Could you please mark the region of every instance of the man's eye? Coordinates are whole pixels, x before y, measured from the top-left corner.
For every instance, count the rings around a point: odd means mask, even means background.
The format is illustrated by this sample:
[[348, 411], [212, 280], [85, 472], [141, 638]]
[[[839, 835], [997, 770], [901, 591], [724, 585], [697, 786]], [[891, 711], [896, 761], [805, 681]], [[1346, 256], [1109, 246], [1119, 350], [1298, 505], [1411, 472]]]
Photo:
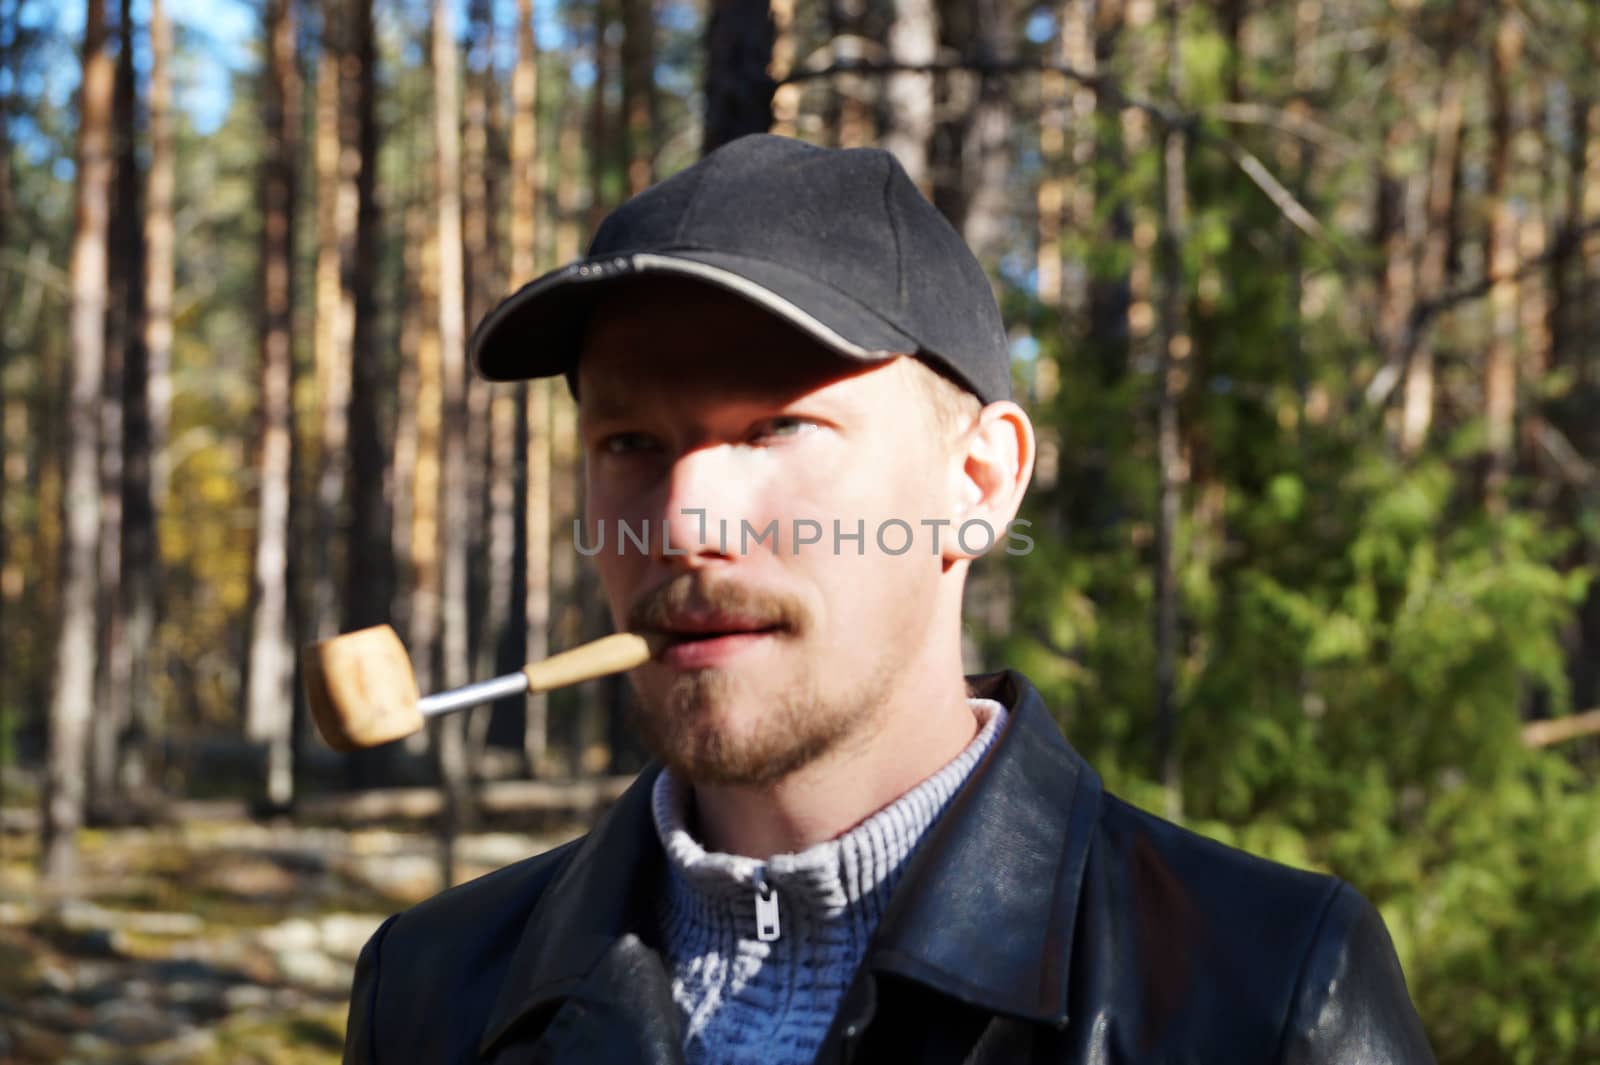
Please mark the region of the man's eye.
[[623, 432], [609, 435], [600, 442], [600, 449], [604, 454], [621, 455], [640, 452], [653, 448], [654, 442], [647, 434], [636, 432]]
[[793, 436], [813, 427], [814, 423], [805, 418], [796, 416], [781, 416], [767, 419], [758, 425], [754, 436], [759, 437], [770, 437]]

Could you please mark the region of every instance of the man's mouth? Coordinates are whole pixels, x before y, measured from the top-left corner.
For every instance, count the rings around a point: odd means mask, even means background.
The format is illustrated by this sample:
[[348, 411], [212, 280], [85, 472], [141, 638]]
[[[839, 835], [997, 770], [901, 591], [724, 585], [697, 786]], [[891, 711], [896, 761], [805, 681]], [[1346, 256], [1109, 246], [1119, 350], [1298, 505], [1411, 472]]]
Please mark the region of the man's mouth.
[[761, 620], [718, 615], [708, 615], [672, 619], [658, 630], [666, 643], [658, 657], [663, 664], [676, 669], [702, 668], [715, 665], [783, 631], [784, 625]]

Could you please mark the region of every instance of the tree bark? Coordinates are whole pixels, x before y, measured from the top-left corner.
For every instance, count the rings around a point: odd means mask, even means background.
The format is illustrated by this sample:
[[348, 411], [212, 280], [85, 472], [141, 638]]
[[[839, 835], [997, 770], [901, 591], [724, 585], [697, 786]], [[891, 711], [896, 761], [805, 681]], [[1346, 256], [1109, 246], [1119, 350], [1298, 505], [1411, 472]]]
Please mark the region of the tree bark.
[[70, 267], [72, 356], [68, 366], [67, 419], [63, 436], [66, 464], [61, 504], [61, 620], [55, 661], [40, 855], [45, 881], [57, 889], [67, 888], [77, 869], [77, 833], [83, 822], [85, 799], [85, 763], [96, 663], [95, 584], [100, 503], [97, 476], [100, 388], [104, 364], [107, 299], [107, 248], [112, 170], [110, 129], [114, 75], [112, 59], [106, 54], [104, 0], [87, 0], [82, 58], [73, 244]]
[[[8, 368], [13, 348], [8, 328], [0, 332], [0, 632], [5, 632], [13, 610], [11, 535], [5, 516], [7, 500], [13, 488], [11, 481], [11, 426], [8, 420], [13, 399], [6, 385]], [[0, 96], [0, 249], [8, 248], [14, 207], [10, 125], [10, 93]], [[0, 39], [8, 43], [0, 49], [0, 75], [14, 84], [13, 65], [16, 12], [13, 6], [0, 6]], [[4, 793], [4, 774], [12, 758], [10, 739], [14, 732], [13, 699], [0, 696], [0, 794]], [[10, 273], [0, 270], [0, 314], [12, 315]], [[9, 641], [0, 638], [0, 676], [7, 676]]]
[[[928, 148], [934, 129], [934, 82], [931, 74], [897, 73], [889, 76], [887, 84], [888, 120], [882, 145], [895, 155], [914, 183], [928, 196], [932, 189], [928, 168]], [[894, 21], [888, 29], [888, 51], [891, 61], [909, 64], [932, 63], [938, 56], [938, 22], [933, 0], [894, 0]]]
[[776, 87], [770, 73], [776, 31], [766, 0], [715, 0], [706, 29], [705, 117], [702, 148], [703, 155], [744, 134], [767, 131], [772, 125], [772, 99]]
[[[985, 76], [979, 81], [977, 101], [962, 150], [966, 191], [962, 230], [965, 240], [982, 263], [994, 267], [1002, 253], [1007, 240], [1007, 222], [1011, 214], [1008, 192], [1012, 105], [1010, 78]], [[977, 0], [978, 12], [977, 57], [986, 63], [1011, 59], [1016, 35], [1013, 0]]]
[[143, 367], [130, 366], [127, 380], [124, 503], [124, 587], [127, 598], [126, 643], [133, 670], [129, 682], [131, 735], [125, 746], [120, 781], [127, 794], [138, 794], [151, 786], [151, 745], [157, 726], [157, 707], [153, 682], [162, 673], [155, 633], [161, 613], [161, 557], [157, 517], [165, 507], [167, 488], [167, 441], [170, 416], [175, 272], [175, 235], [174, 224], [175, 166], [172, 124], [172, 28], [163, 0], [151, 0], [149, 19], [151, 58], [148, 119], [150, 154], [144, 222], [145, 279]]
[[[403, 256], [405, 302], [401, 306], [394, 439], [392, 553], [397, 562], [392, 613], [397, 630], [405, 634], [420, 690], [429, 690], [432, 684], [437, 590], [434, 584], [434, 550], [436, 542], [433, 502], [437, 497], [436, 457], [437, 397], [436, 375], [437, 345], [430, 315], [434, 297], [432, 245], [423, 194], [412, 192], [406, 199], [402, 224], [405, 237]], [[414, 155], [412, 162], [418, 171], [425, 165]]]
[[[460, 111], [457, 89], [457, 46], [449, 2], [435, 0], [432, 51], [434, 81], [439, 309], [438, 328], [442, 409], [439, 511], [440, 516], [441, 678], [446, 689], [468, 683], [466, 478], [465, 301], [462, 253], [462, 223]], [[462, 715], [451, 715], [434, 725], [440, 775], [447, 801], [441, 843], [442, 880], [448, 885], [454, 882], [454, 836], [469, 820], [469, 775], [465, 757], [465, 721]]]
[[[492, 93], [492, 12], [486, 0], [473, 0], [468, 6], [467, 38], [460, 50], [467, 60], [464, 76], [464, 126], [461, 147], [460, 181], [465, 323], [480, 320], [500, 291], [493, 260], [492, 208], [488, 189], [490, 164], [489, 115]], [[495, 527], [490, 517], [492, 485], [499, 473], [494, 465], [491, 384], [464, 369], [463, 437], [465, 446], [462, 526], [468, 541], [464, 554], [466, 571], [467, 674], [484, 671], [492, 661], [495, 642], [504, 618], [504, 596], [491, 593]], [[468, 764], [474, 764], [487, 738], [490, 710], [472, 713], [468, 720]]]
[[262, 166], [261, 387], [258, 509], [246, 711], [249, 736], [267, 745], [266, 800], [275, 807], [284, 807], [293, 799], [293, 723], [295, 707], [288, 566], [291, 522], [290, 503], [294, 438], [292, 330], [293, 326], [293, 241], [300, 99], [295, 23], [290, 0], [268, 0], [266, 8], [266, 69], [265, 122], [267, 142]]
[[356, 155], [345, 141], [345, 115], [351, 108], [343, 69], [349, 57], [347, 3], [343, 0], [323, 0], [321, 46], [317, 67], [313, 161], [315, 178], [316, 228], [314, 358], [320, 419], [315, 512], [317, 549], [312, 554], [312, 638], [323, 641], [339, 631], [340, 581], [349, 546], [345, 516], [355, 308], [346, 280], [352, 275], [357, 214]]
[[[1551, 284], [1553, 295], [1550, 311], [1551, 355], [1553, 368], [1581, 364], [1580, 346], [1584, 335], [1583, 262], [1577, 242], [1569, 242], [1551, 264]], [[1587, 92], [1580, 91], [1574, 99], [1569, 100], [1568, 135], [1563, 211], [1567, 230], [1571, 232], [1584, 223], [1585, 164], [1589, 143], [1589, 113], [1596, 103]]]
[[607, 41], [613, 16], [612, 0], [595, 0], [593, 11], [593, 58], [594, 80], [589, 96], [587, 159], [588, 163], [590, 193], [586, 228], [592, 235], [611, 206], [608, 184], [608, 163], [618, 150], [612, 128], [609, 89], [613, 76], [612, 70], [613, 48]]
[[[519, 624], [524, 662], [537, 662], [548, 655], [550, 606], [550, 381], [538, 380], [523, 383], [517, 413], [517, 464], [522, 474], [515, 479], [516, 539], [511, 587], [524, 590]], [[539, 209], [543, 202], [543, 167], [538, 151], [538, 55], [532, 27], [532, 0], [518, 0], [517, 61], [513, 76], [511, 253], [513, 286], [530, 280], [538, 270]], [[527, 774], [536, 776], [543, 767], [547, 745], [547, 695], [541, 692], [526, 697], [522, 747]]]
[[658, 101], [654, 83], [655, 47], [655, 24], [652, 0], [620, 0], [623, 30], [622, 53], [622, 116], [626, 148], [626, 185], [630, 196], [638, 194], [655, 182], [655, 154], [660, 141]]
[[99, 546], [100, 649], [95, 713], [91, 727], [89, 807], [95, 819], [109, 819], [119, 810], [117, 779], [121, 742], [130, 713], [129, 686], [133, 667], [126, 640], [126, 604], [123, 586], [123, 506], [127, 392], [135, 386], [130, 375], [143, 370], [143, 254], [140, 206], [140, 171], [137, 149], [138, 102], [134, 66], [131, 0], [120, 0], [117, 33], [119, 43], [113, 94], [113, 129], [115, 172], [109, 251], [107, 347], [102, 386], [100, 451], [101, 519]]
[[[1132, 302], [1131, 279], [1125, 267], [1114, 271], [1097, 273], [1089, 278], [1087, 336], [1105, 383], [1119, 382], [1126, 374], [1131, 348], [1130, 313]], [[1102, 239], [1122, 247], [1131, 241], [1132, 221], [1125, 199], [1114, 195], [1114, 188], [1126, 159], [1126, 150], [1116, 132], [1118, 107], [1110, 94], [1098, 93], [1093, 101], [1092, 159], [1098, 164], [1089, 169], [1094, 183], [1087, 213], [1079, 215], [1086, 220], [1093, 216], [1093, 202], [1110, 197]], [[1125, 22], [1125, 10], [1120, 0], [1098, 3], [1094, 14], [1093, 47], [1096, 70], [1107, 68], [1114, 59]]]
[[1487, 266], [1495, 281], [1489, 293], [1491, 329], [1484, 374], [1484, 413], [1486, 424], [1487, 462], [1483, 484], [1483, 498], [1492, 513], [1504, 510], [1504, 493], [1511, 468], [1516, 390], [1516, 365], [1518, 281], [1512, 276], [1517, 262], [1515, 209], [1509, 191], [1511, 140], [1515, 129], [1512, 79], [1521, 53], [1522, 33], [1517, 14], [1503, 13], [1495, 35], [1490, 81], [1490, 152], [1487, 196], [1490, 213]]
[[388, 534], [391, 511], [386, 499], [385, 484], [402, 482], [388, 466], [381, 414], [385, 397], [397, 391], [392, 362], [379, 348], [376, 295], [380, 217], [376, 188], [378, 149], [375, 84], [377, 59], [371, 0], [351, 0], [346, 85], [351, 89], [352, 103], [341, 109], [351, 129], [344, 139], [348, 151], [354, 147], [356, 211], [353, 260], [347, 287], [354, 310], [349, 409], [350, 458], [346, 490], [351, 516], [344, 599], [344, 626], [347, 630], [365, 627], [388, 620], [395, 582], [393, 542]]
[[[1162, 311], [1157, 375], [1158, 399], [1158, 454], [1160, 495], [1156, 534], [1155, 627], [1156, 657], [1155, 749], [1157, 773], [1166, 792], [1169, 816], [1181, 813], [1181, 766], [1178, 747], [1178, 712], [1176, 686], [1179, 598], [1175, 539], [1180, 518], [1181, 490], [1179, 406], [1186, 384], [1192, 342], [1188, 332], [1186, 309], [1188, 289], [1182, 255], [1188, 236], [1188, 204], [1186, 182], [1187, 132], [1171, 127], [1165, 133], [1163, 148], [1161, 234]], [[1168, 0], [1167, 92], [1170, 99], [1182, 99], [1183, 74], [1179, 33], [1183, 0]]]
[[[1436, 298], [1444, 292], [1448, 279], [1448, 254], [1453, 240], [1452, 231], [1463, 109], [1460, 85], [1446, 65], [1442, 78], [1434, 126], [1433, 157], [1428, 178], [1427, 229], [1417, 281], [1420, 297], [1425, 300]], [[1400, 440], [1402, 454], [1414, 456], [1422, 449], [1431, 424], [1434, 405], [1434, 350], [1431, 330], [1419, 338], [1406, 365]]]
[[[1403, 371], [1411, 336], [1413, 314], [1418, 304], [1416, 261], [1412, 239], [1413, 187], [1420, 179], [1414, 175], [1399, 176], [1391, 171], [1394, 159], [1416, 135], [1412, 116], [1403, 109], [1385, 134], [1383, 160], [1376, 179], [1373, 242], [1382, 252], [1382, 268], [1378, 278], [1376, 344], [1384, 362], [1378, 376], [1390, 378], [1391, 384]], [[1401, 78], [1410, 67], [1403, 55], [1394, 64]], [[1404, 83], [1391, 85], [1389, 90], [1407, 96], [1410, 88]]]

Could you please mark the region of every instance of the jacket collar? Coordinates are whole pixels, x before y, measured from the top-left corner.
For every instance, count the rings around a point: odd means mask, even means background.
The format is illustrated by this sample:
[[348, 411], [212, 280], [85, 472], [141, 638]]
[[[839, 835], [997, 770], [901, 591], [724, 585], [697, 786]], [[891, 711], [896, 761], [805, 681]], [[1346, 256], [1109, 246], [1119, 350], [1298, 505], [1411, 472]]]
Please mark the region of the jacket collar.
[[607, 956], [618, 950], [634, 950], [639, 939], [655, 942], [651, 904], [664, 873], [664, 854], [652, 825], [651, 789], [661, 767], [653, 762], [638, 777], [574, 850], [535, 905], [515, 951], [480, 1044], [480, 1053], [486, 1055], [529, 1015], [572, 996], [600, 992]]
[[972, 695], [995, 699], [1008, 707], [1008, 719], [994, 746], [919, 847], [878, 930], [868, 960], [874, 970], [903, 976], [986, 1010], [1059, 1027], [1067, 1022], [1068, 980], [1080, 888], [1102, 794], [1098, 774], [1069, 746], [1037, 691], [1020, 673], [1008, 671], [968, 679]]
[[[1020, 674], [1010, 671], [969, 678], [971, 693], [1006, 704], [1009, 716], [993, 747], [918, 848], [878, 929], [866, 963], [875, 971], [895, 974], [987, 1010], [1060, 1027], [1066, 1023], [1069, 967], [1079, 892], [1101, 793], [1100, 779], [1063, 737], [1035, 688]], [[664, 874], [664, 855], [651, 817], [651, 789], [661, 767], [654, 764], [643, 772], [575, 850], [536, 904], [513, 957], [479, 1049], [487, 1053], [525, 1018], [568, 997], [593, 993], [608, 954], [656, 941], [653, 906]]]

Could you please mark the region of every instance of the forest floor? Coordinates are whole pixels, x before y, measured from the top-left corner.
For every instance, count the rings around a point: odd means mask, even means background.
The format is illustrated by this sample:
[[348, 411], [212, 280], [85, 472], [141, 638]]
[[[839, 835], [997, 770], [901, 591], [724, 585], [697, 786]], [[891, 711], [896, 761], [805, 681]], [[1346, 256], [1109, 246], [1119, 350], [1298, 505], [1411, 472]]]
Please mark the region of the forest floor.
[[[436, 892], [440, 886], [437, 842], [427, 832], [299, 827], [288, 824], [214, 822], [84, 832], [81, 874], [72, 900], [47, 900], [38, 889], [35, 840], [29, 835], [0, 838], [0, 1065], [121, 1065], [307, 1065], [340, 1061], [352, 968], [362, 945], [384, 917]], [[500, 832], [464, 836], [457, 846], [457, 880], [464, 880], [549, 848], [576, 833], [540, 835]]]

